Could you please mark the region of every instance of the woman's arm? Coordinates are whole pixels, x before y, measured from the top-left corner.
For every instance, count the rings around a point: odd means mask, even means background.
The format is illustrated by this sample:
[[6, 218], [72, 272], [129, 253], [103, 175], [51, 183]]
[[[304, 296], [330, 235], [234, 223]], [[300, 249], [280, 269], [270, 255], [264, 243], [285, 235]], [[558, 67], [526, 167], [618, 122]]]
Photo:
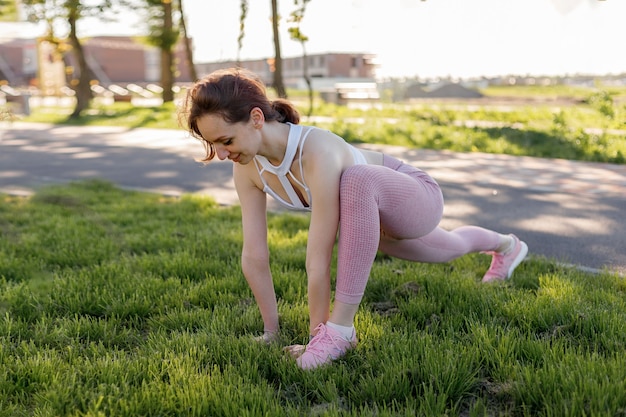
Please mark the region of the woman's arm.
[[267, 238], [266, 194], [256, 186], [249, 177], [254, 165], [243, 166], [235, 164], [233, 169], [235, 185], [241, 206], [243, 237], [243, 245], [241, 263], [244, 275], [253, 293], [263, 320], [265, 332], [277, 333], [279, 329], [279, 323], [276, 299], [269, 262], [269, 252]]
[[308, 280], [308, 290], [310, 325], [310, 332], [321, 322], [325, 323], [328, 319], [330, 311], [330, 273], [333, 250], [335, 244], [339, 221], [339, 184], [345, 158], [342, 147], [333, 146], [332, 141], [324, 137], [317, 141], [309, 139], [306, 143], [307, 156], [304, 162], [304, 176], [311, 192], [312, 210], [308, 236], [306, 265]]

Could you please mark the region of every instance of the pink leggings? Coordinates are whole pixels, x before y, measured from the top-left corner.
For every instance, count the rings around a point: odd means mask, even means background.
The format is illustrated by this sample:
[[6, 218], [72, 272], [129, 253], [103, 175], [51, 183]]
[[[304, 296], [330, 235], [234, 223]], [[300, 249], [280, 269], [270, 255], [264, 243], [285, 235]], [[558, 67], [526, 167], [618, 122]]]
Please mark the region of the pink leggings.
[[336, 300], [350, 304], [357, 304], [361, 301], [377, 251], [399, 258], [413, 261], [435, 263], [447, 262], [468, 253], [495, 250], [499, 244], [499, 236], [496, 232], [474, 226], [463, 226], [450, 232], [438, 227], [443, 211], [443, 196], [437, 183], [426, 173], [385, 154], [382, 166], [372, 165], [355, 165], [345, 170], [341, 177], [340, 190], [340, 229], [338, 247], [338, 254]]

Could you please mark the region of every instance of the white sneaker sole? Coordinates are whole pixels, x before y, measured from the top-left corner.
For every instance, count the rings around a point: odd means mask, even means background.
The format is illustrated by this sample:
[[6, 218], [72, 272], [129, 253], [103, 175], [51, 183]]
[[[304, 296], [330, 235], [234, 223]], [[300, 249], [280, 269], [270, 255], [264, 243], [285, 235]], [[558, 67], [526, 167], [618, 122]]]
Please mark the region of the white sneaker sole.
[[520, 251], [509, 268], [506, 279], [508, 280], [512, 275], [514, 271], [517, 267], [526, 257], [528, 253], [528, 247], [526, 243], [522, 241], [520, 241], [521, 246], [521, 250]]

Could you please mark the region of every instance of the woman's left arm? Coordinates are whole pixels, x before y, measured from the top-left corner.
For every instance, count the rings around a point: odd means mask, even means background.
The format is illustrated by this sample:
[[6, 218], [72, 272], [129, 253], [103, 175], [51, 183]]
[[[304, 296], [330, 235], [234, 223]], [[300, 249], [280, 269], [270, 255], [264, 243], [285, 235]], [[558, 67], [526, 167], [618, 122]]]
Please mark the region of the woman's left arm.
[[307, 245], [306, 266], [308, 281], [308, 296], [311, 333], [319, 323], [324, 323], [328, 320], [330, 309], [330, 273], [332, 256], [339, 224], [339, 187], [341, 174], [343, 169], [341, 153], [332, 147], [315, 145], [311, 143], [307, 157], [304, 175], [311, 193], [311, 204], [312, 208]]

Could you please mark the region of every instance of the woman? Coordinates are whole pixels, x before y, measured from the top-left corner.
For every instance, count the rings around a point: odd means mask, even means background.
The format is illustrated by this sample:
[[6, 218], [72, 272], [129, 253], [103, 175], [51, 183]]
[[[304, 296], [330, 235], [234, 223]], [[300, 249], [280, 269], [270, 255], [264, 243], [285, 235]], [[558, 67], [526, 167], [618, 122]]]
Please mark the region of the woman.
[[[487, 252], [493, 256], [491, 266], [483, 278], [484, 282], [508, 279], [529, 251], [526, 244], [513, 235], [504, 235], [474, 226], [464, 226], [449, 232], [438, 227], [443, 211], [443, 198], [439, 186], [429, 175], [394, 158], [375, 151], [359, 150], [329, 131], [299, 125], [299, 113], [290, 103], [282, 99], [271, 101], [266, 96], [265, 85], [253, 74], [241, 69], [216, 71], [198, 82], [188, 93], [182, 112], [190, 132], [206, 145], [205, 163], [217, 156], [220, 160], [231, 159], [234, 163], [233, 176], [241, 207], [243, 233], [242, 270], [258, 304], [264, 323], [264, 340], [271, 341], [279, 331], [277, 305], [269, 263], [266, 214], [266, 193], [288, 208], [311, 212], [306, 255], [311, 340], [296, 360], [301, 369], [312, 369], [338, 358], [357, 344], [353, 321], [364, 292], [371, 268], [378, 250], [391, 256], [418, 262], [446, 262], [471, 252]], [[337, 273], [334, 307], [330, 314], [330, 279], [331, 259], [339, 226]]]

